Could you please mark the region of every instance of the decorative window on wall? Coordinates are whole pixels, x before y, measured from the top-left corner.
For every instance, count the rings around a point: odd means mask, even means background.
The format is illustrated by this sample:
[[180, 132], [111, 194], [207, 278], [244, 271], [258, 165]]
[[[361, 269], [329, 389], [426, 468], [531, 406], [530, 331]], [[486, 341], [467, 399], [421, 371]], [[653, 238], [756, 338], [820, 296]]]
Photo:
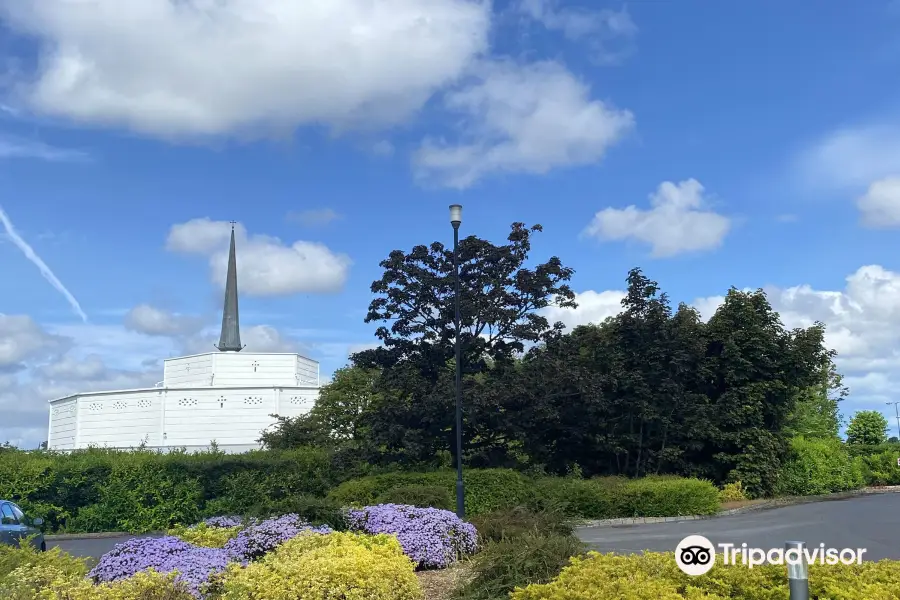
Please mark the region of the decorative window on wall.
[[220, 408], [224, 408], [227, 402], [227, 398], [223, 396], [220, 396], [218, 399], [219, 405], [220, 403]]
[[254, 373], [257, 372], [260, 365], [258, 361], [253, 361], [251, 364], [252, 369]]
[[100, 402], [91, 402], [88, 407], [90, 411], [92, 411], [97, 412], [102, 411], [103, 407], [102, 403]]
[[289, 399], [289, 404], [296, 406], [301, 406], [307, 404], [307, 399], [303, 396], [291, 396]]
[[250, 406], [255, 405], [259, 405], [263, 403], [263, 398], [258, 396], [252, 396], [244, 398], [244, 405], [248, 405]]
[[198, 400], [193, 398], [183, 398], [178, 400], [178, 405], [182, 407], [192, 407], [198, 405]]
[[113, 403], [113, 407], [117, 410], [121, 411], [128, 407], [127, 402], [120, 400], [118, 400]]
[[138, 400], [137, 405], [140, 408], [150, 408], [152, 405], [152, 400], [145, 398], [143, 398]]

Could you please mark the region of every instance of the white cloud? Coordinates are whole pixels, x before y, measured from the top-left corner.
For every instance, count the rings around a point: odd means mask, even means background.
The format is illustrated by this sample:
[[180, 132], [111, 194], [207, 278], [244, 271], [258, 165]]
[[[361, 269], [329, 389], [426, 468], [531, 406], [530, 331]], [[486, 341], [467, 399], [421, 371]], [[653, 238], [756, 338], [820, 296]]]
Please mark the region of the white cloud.
[[0, 159], [16, 159], [20, 158], [44, 160], [50, 162], [84, 162], [90, 160], [90, 155], [83, 151], [56, 147], [37, 140], [33, 140], [5, 135], [0, 135]]
[[900, 173], [900, 127], [883, 124], [871, 124], [854, 127], [843, 128], [823, 136], [801, 152], [793, 166], [799, 175], [803, 184], [813, 189], [823, 189], [836, 188], [840, 189], [855, 188], [862, 189], [874, 181]]
[[30, 317], [26, 315], [7, 315], [0, 312], [0, 367], [8, 367], [18, 365], [24, 361], [34, 358], [41, 359], [68, 349], [68, 340], [59, 336], [53, 335], [45, 331]]
[[857, 199], [857, 206], [860, 212], [862, 225], [873, 228], [893, 228], [900, 227], [900, 177], [895, 176], [879, 180], [872, 183], [865, 194]]
[[653, 257], [668, 257], [683, 253], [709, 250], [720, 246], [732, 226], [729, 217], [704, 209], [709, 205], [703, 195], [704, 188], [698, 181], [691, 179], [679, 183], [663, 182], [654, 193], [650, 195], [650, 209], [640, 209], [633, 204], [623, 209], [607, 208], [598, 212], [585, 230], [585, 234], [604, 241], [634, 240], [651, 246]]
[[193, 333], [199, 331], [203, 326], [202, 320], [194, 317], [179, 315], [146, 304], [142, 304], [131, 309], [125, 316], [125, 326], [132, 330], [150, 335], [174, 336]]
[[632, 41], [638, 32], [638, 28], [624, 7], [618, 11], [607, 9], [593, 10], [571, 7], [560, 7], [558, 0], [521, 0], [519, 7], [522, 12], [548, 29], [554, 31], [558, 31], [570, 40], [588, 42], [592, 57], [595, 61], [608, 64], [616, 64], [633, 51]]
[[454, 188], [466, 188], [487, 175], [494, 173], [515, 173], [544, 174], [555, 168], [593, 164], [600, 161], [611, 146], [622, 139], [634, 127], [634, 117], [629, 111], [617, 109], [600, 100], [591, 99], [589, 87], [560, 64], [548, 61], [525, 65], [504, 61], [481, 63], [472, 82], [446, 94], [444, 101], [446, 108], [465, 117], [462, 138], [458, 144], [427, 138], [414, 156], [414, 167], [419, 181], [432, 181]]
[[[85, 325], [71, 325], [69, 330], [84, 338], [85, 330], [91, 330], [99, 339], [93, 347], [79, 344], [78, 339], [38, 325], [27, 315], [0, 315], [0, 367], [17, 365], [24, 368], [0, 371], [0, 442], [8, 440], [15, 444], [30, 448], [36, 447], [47, 436], [48, 400], [83, 391], [121, 389], [152, 385], [161, 378], [161, 370], [158, 366], [149, 370], [143, 367], [134, 369], [110, 367], [110, 359], [123, 363], [129, 362], [129, 358], [122, 355], [140, 356], [140, 345], [117, 344], [105, 347], [110, 338], [99, 326]], [[103, 356], [91, 352], [97, 348], [101, 349]]]
[[374, 127], [400, 122], [416, 111], [438, 89], [457, 78], [475, 57], [486, 51], [491, 21], [490, 3], [478, 0], [332, 0], [328, 2], [298, 2], [290, 0], [232, 0], [224, 3], [207, 0], [97, 0], [90, 2], [0, 0], [0, 16], [12, 30], [31, 35], [39, 42], [40, 58], [36, 74], [19, 82], [20, 98], [36, 111], [88, 123], [119, 126], [160, 137], [194, 137], [235, 133], [262, 135], [309, 124]]
[[[262, 235], [248, 236], [244, 227], [239, 224], [235, 227], [239, 291], [243, 294], [259, 296], [275, 296], [302, 293], [332, 293], [342, 290], [352, 262], [347, 255], [334, 253], [324, 244], [308, 241], [297, 241], [287, 246], [278, 238]], [[166, 246], [171, 251], [200, 254], [208, 257], [212, 281], [223, 286], [227, 271], [228, 245], [231, 227], [227, 222], [203, 218], [175, 225], [170, 230]]]
[[287, 219], [290, 221], [306, 227], [314, 227], [327, 225], [334, 221], [342, 218], [342, 216], [332, 209], [328, 208], [322, 209], [315, 209], [300, 211], [292, 211], [288, 213]]
[[606, 318], [617, 315], [622, 309], [621, 302], [625, 295], [625, 291], [611, 290], [599, 292], [588, 290], [577, 294], [575, 300], [577, 305], [575, 309], [552, 306], [545, 308], [542, 312], [551, 324], [558, 322], [563, 322], [569, 330], [577, 326], [590, 323], [597, 324], [602, 323]]

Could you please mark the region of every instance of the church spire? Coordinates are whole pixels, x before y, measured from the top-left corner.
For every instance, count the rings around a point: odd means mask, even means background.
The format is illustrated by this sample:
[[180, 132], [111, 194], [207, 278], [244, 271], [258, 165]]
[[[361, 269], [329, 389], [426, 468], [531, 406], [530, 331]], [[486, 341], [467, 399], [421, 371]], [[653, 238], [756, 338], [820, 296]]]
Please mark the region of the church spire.
[[220, 339], [217, 347], [219, 351], [225, 352], [229, 351], [238, 352], [243, 349], [240, 338], [237, 284], [234, 221], [231, 221], [232, 228], [226, 280], [224, 305]]

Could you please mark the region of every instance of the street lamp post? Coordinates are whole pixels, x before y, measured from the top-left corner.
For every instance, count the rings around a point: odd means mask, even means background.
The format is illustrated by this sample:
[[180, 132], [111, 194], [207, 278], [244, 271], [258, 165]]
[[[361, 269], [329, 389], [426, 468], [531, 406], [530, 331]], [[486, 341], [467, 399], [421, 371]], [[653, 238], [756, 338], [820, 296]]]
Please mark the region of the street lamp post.
[[900, 437], [900, 410], [898, 410], [898, 404], [900, 404], [900, 402], [896, 401], [892, 402], [887, 402], [887, 406], [893, 404], [895, 408], [895, 413], [897, 421], [898, 429], [898, 437]]
[[458, 204], [450, 205], [450, 219], [454, 232], [454, 250], [455, 296], [455, 359], [456, 375], [455, 379], [456, 391], [456, 438], [457, 480], [456, 485], [457, 507], [456, 514], [461, 519], [465, 517], [464, 496], [464, 487], [462, 475], [462, 404], [461, 381], [461, 343], [460, 334], [461, 330], [460, 313], [460, 279], [458, 250], [459, 234], [459, 228], [461, 224], [462, 206]]

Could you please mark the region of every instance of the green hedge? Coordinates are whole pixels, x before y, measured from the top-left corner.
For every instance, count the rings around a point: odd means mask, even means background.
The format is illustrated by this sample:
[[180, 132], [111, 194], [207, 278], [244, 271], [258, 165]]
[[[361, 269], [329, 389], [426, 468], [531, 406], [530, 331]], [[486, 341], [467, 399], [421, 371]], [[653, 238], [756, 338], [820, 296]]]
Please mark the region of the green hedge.
[[538, 501], [561, 509], [571, 516], [590, 519], [679, 516], [715, 514], [720, 509], [719, 490], [709, 481], [671, 476], [655, 476], [633, 480], [618, 478], [597, 478], [588, 480], [549, 478], [538, 479], [535, 483]]
[[[533, 495], [531, 482], [527, 477], [516, 471], [507, 469], [470, 469], [464, 471], [465, 497], [466, 515], [477, 515], [531, 503]], [[376, 503], [391, 490], [402, 487], [419, 486], [439, 487], [445, 489], [452, 499], [456, 497], [456, 472], [444, 470], [427, 473], [417, 473], [395, 472], [351, 480], [341, 484], [329, 494], [330, 498], [340, 503], [359, 506]]]
[[[591, 519], [715, 514], [719, 509], [718, 489], [708, 481], [667, 476], [630, 480], [622, 478], [604, 478], [588, 480], [546, 477], [531, 479], [515, 471], [500, 469], [472, 470], [464, 472], [467, 515], [477, 515], [518, 506], [528, 506], [541, 510], [554, 509], [563, 511], [570, 516]], [[359, 505], [375, 503], [391, 489], [414, 485], [441, 486], [451, 492], [455, 489], [455, 473], [450, 471], [430, 473], [390, 473], [345, 482], [332, 491], [329, 497], [340, 503]]]
[[50, 531], [88, 532], [101, 531], [127, 531], [135, 533], [166, 529], [176, 524], [194, 522], [208, 515], [262, 513], [296, 503], [297, 498], [321, 498], [342, 480], [354, 474], [335, 467], [333, 455], [318, 449], [300, 449], [288, 451], [262, 451], [231, 455], [214, 452], [189, 454], [181, 452], [164, 454], [146, 451], [127, 452], [94, 449], [68, 454], [25, 452], [0, 452], [0, 497], [18, 502], [30, 515], [44, 518]]
[[791, 496], [814, 495], [857, 489], [865, 484], [864, 476], [859, 459], [854, 460], [850, 455], [845, 444], [839, 440], [815, 439], [806, 439], [799, 437], [792, 440], [792, 457], [783, 465], [777, 488], [777, 494]]

